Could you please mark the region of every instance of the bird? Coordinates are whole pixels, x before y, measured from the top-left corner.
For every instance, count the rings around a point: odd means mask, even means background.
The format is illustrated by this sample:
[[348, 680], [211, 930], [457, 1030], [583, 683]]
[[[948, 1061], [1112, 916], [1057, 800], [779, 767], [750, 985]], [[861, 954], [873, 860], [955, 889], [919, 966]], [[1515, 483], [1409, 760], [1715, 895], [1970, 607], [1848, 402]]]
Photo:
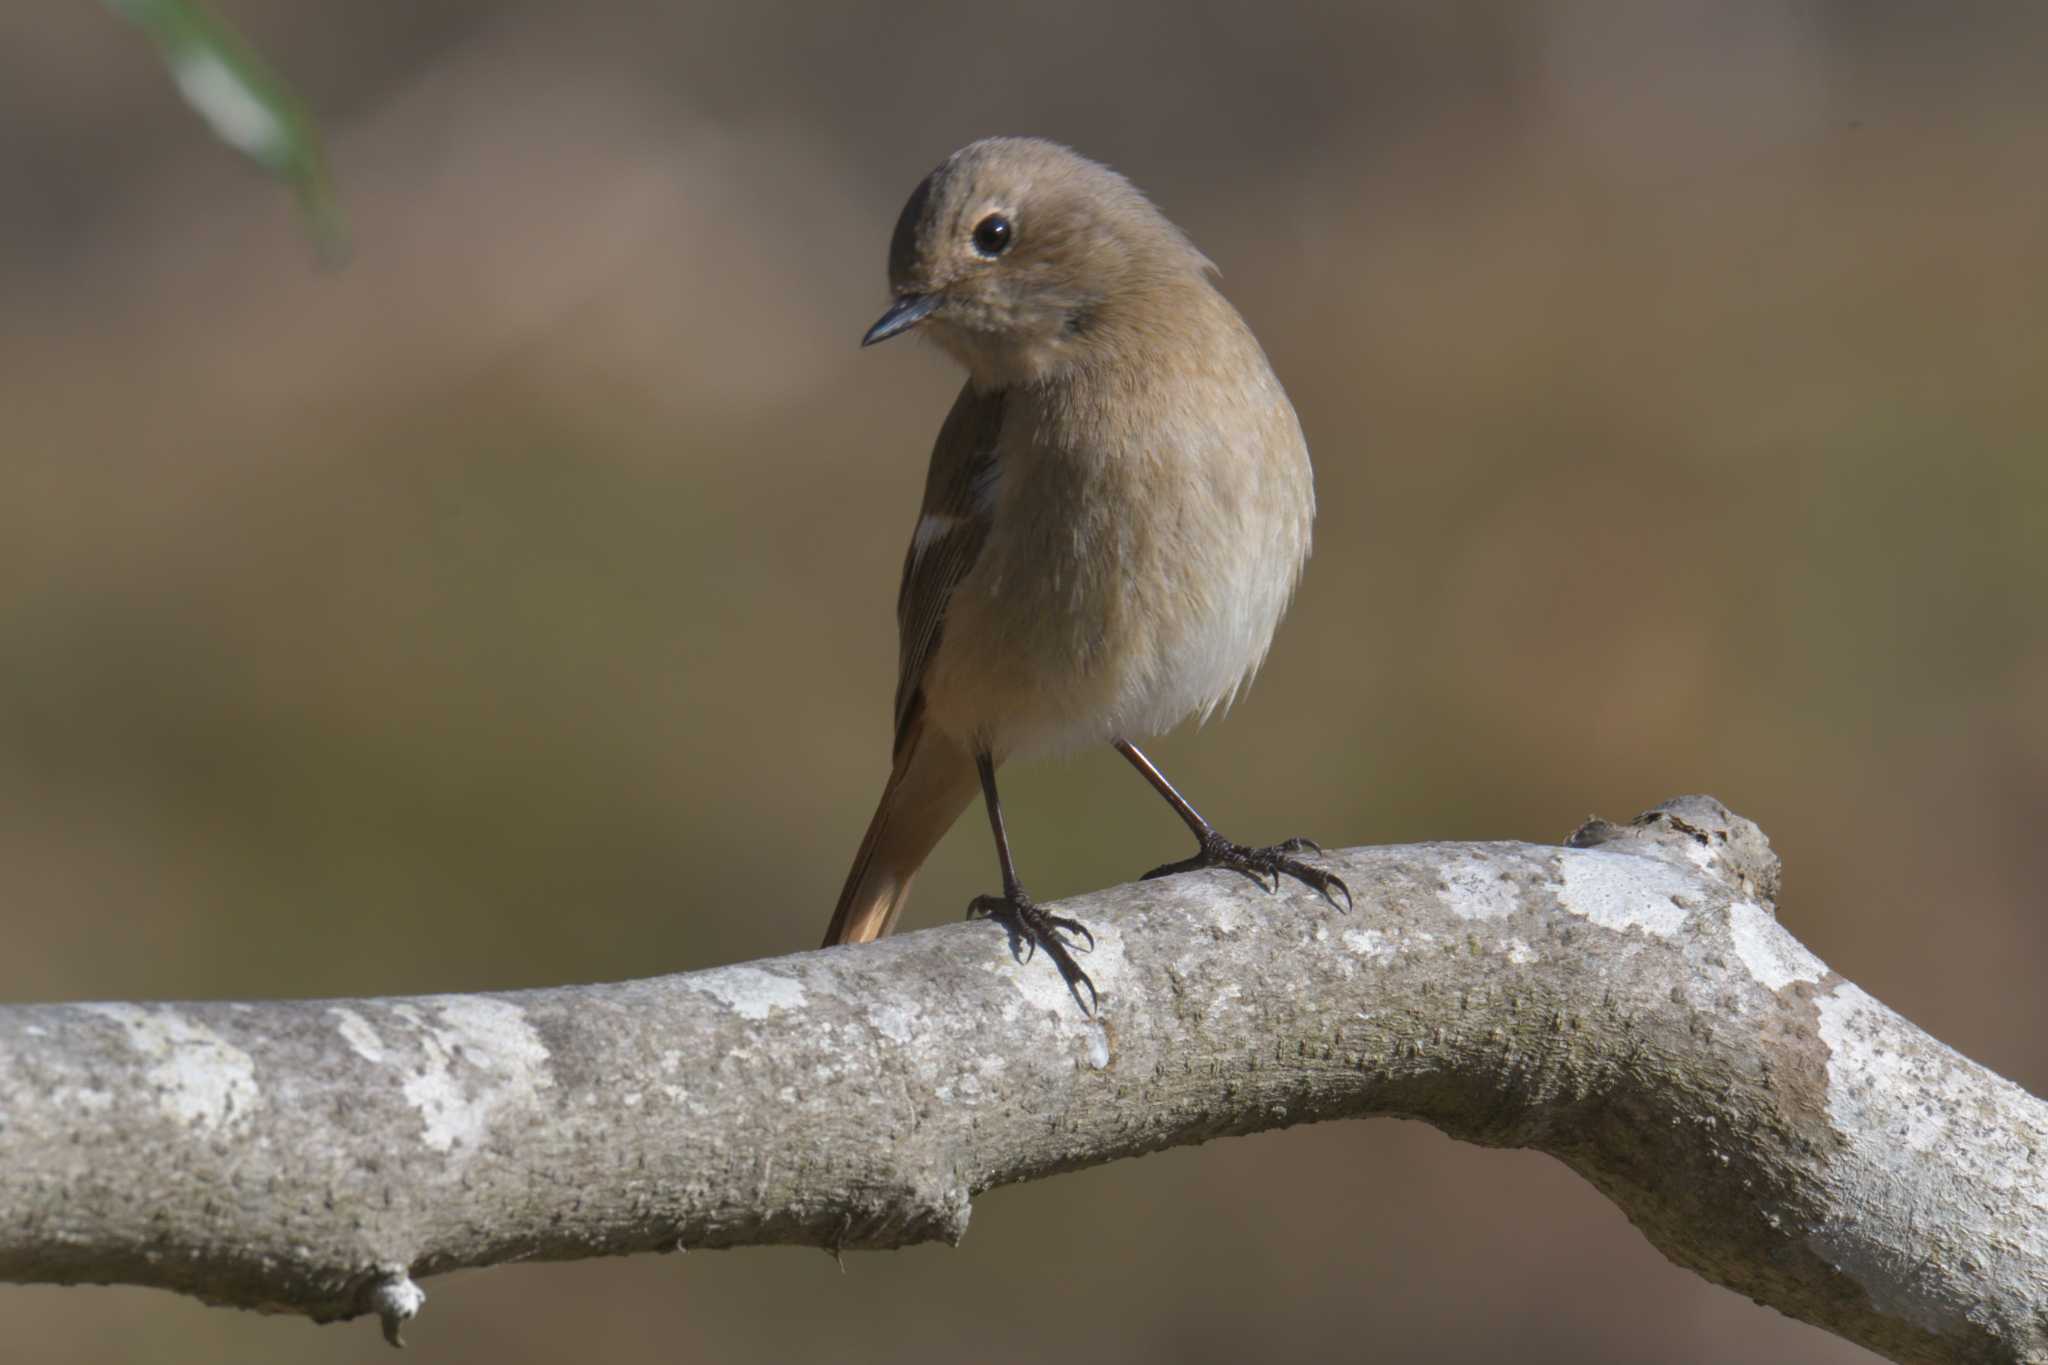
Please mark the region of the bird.
[[1315, 502], [1308, 448], [1296, 413], [1257, 340], [1215, 284], [1215, 266], [1122, 174], [1047, 139], [995, 136], [956, 150], [919, 183], [901, 211], [888, 248], [889, 306], [860, 340], [863, 347], [916, 331], [967, 371], [935, 443], [897, 594], [899, 646], [891, 771], [834, 909], [824, 946], [871, 941], [893, 928], [916, 872], [979, 791], [994, 835], [1003, 892], [974, 898], [966, 914], [1003, 922], [1017, 952], [1046, 951], [1075, 1000], [1092, 1016], [1100, 998], [1071, 951], [1095, 942], [1085, 925], [1042, 908], [1023, 888], [1006, 833], [995, 775], [1002, 763], [1111, 744], [1170, 805], [1198, 840], [1194, 856], [1150, 870], [1148, 878], [1213, 867], [1236, 870], [1277, 892], [1283, 876], [1298, 879], [1335, 906], [1344, 881], [1304, 856], [1323, 852], [1306, 838], [1253, 848], [1224, 839], [1135, 744], [1228, 708], [1259, 669], [1309, 556]]

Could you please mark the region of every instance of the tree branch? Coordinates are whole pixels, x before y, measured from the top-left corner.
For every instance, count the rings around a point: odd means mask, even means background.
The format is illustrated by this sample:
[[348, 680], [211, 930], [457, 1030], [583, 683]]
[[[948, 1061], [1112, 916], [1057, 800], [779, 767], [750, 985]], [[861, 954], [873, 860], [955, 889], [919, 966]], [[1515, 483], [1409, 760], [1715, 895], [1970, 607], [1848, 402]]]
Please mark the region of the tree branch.
[[1552, 1152], [1606, 1193], [1675, 1263], [1901, 1361], [2048, 1360], [2048, 1106], [1940, 1044], [1829, 970], [1772, 919], [1778, 864], [1757, 828], [1708, 798], [1681, 798], [1622, 828], [1595, 821], [1563, 848], [1491, 843], [1362, 848], [1332, 856], [1358, 900], [1345, 915], [1292, 886], [1275, 896], [1225, 872], [1119, 887], [1062, 905], [1093, 928], [1100, 1018], [1086, 1018], [1046, 963], [1014, 964], [989, 923], [956, 925], [867, 945], [638, 982], [504, 994], [322, 1002], [48, 1005], [0, 1009], [0, 1280], [161, 1285], [217, 1303], [331, 1319], [376, 1312], [392, 1337], [423, 1300], [413, 1277], [507, 1261], [772, 1242], [851, 1249], [959, 1239], [978, 1191], [1171, 1146], [1314, 1120], [1384, 1114], [1418, 1117], [1463, 1140]]

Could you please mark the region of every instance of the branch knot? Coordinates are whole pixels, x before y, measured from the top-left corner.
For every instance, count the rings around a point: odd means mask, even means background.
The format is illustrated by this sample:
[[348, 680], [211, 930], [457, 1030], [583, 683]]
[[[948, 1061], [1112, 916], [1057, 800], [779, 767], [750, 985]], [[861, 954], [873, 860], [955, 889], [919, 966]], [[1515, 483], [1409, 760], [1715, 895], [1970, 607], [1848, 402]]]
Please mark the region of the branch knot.
[[1716, 798], [1704, 794], [1671, 798], [1643, 813], [1624, 827], [1594, 816], [1574, 831], [1565, 844], [1576, 849], [1609, 846], [1615, 851], [1634, 852], [1663, 859], [1706, 874], [1740, 897], [1774, 911], [1782, 880], [1782, 863], [1758, 824], [1730, 810]]

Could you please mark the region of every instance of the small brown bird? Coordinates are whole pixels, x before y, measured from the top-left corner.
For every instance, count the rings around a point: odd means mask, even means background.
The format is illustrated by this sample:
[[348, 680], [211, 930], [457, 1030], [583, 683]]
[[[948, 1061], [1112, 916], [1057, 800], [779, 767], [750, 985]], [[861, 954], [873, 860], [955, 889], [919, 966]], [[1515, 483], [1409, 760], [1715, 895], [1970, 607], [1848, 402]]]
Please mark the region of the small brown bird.
[[1344, 882], [1296, 855], [1321, 851], [1305, 839], [1254, 849], [1223, 839], [1132, 742], [1228, 706], [1260, 666], [1309, 552], [1314, 500], [1307, 447], [1291, 404], [1247, 326], [1211, 282], [1212, 265], [1122, 176], [1049, 141], [992, 137], [956, 151], [918, 186], [900, 215], [889, 251], [892, 304], [862, 339], [866, 346], [917, 328], [965, 366], [969, 378], [938, 434], [897, 600], [900, 646], [893, 769], [841, 893], [825, 945], [873, 940], [892, 928], [915, 873], [980, 787], [996, 841], [1004, 892], [974, 899], [968, 913], [994, 917], [1054, 959], [1071, 991], [1095, 990], [1060, 934], [1090, 936], [1079, 922], [1042, 911], [1021, 886], [1005, 835], [994, 771], [1006, 759], [1111, 743], [1173, 807], [1200, 842], [1196, 855], [1146, 875], [1224, 866], [1263, 881], [1292, 875], [1333, 901]]

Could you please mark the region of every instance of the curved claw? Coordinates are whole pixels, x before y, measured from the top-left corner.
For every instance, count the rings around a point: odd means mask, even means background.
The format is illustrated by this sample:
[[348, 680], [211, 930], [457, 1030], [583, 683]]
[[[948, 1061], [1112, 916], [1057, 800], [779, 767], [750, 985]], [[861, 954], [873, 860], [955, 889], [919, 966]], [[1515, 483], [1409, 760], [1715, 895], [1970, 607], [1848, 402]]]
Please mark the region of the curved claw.
[[1047, 915], [1045, 919], [1047, 924], [1056, 929], [1070, 933], [1077, 934], [1086, 940], [1087, 951], [1094, 952], [1095, 944], [1091, 931], [1079, 921], [1071, 918]]
[[1090, 998], [1083, 1005], [1084, 1011], [1092, 1017], [1099, 1004], [1099, 996], [1088, 974], [1075, 963], [1064, 945], [1055, 937], [1048, 936], [1046, 943], [1048, 953], [1052, 956], [1068, 989], [1080, 1004], [1080, 988], [1085, 986]]
[[[1270, 893], [1277, 894], [1284, 876], [1292, 876], [1320, 894], [1332, 907], [1347, 911], [1352, 907], [1352, 894], [1341, 878], [1290, 855], [1301, 853], [1323, 854], [1323, 848], [1313, 840], [1298, 836], [1266, 848], [1249, 848], [1233, 843], [1212, 831], [1202, 839], [1200, 850], [1193, 857], [1161, 866], [1145, 874], [1142, 881], [1205, 868], [1220, 868], [1241, 872]], [[1339, 907], [1333, 889], [1343, 894], [1344, 904]]]
[[[1291, 872], [1314, 889], [1335, 909], [1348, 913], [1353, 907], [1352, 897], [1347, 884], [1339, 876], [1314, 868], [1307, 868]], [[1332, 890], [1343, 893], [1344, 902], [1340, 907]]]
[[[1059, 936], [1061, 932], [1076, 934], [1087, 940], [1087, 950], [1092, 952], [1096, 944], [1091, 932], [1077, 919], [1047, 914], [1021, 893], [1015, 898], [993, 895], [978, 896], [968, 905], [967, 918], [985, 917], [1001, 922], [1011, 935], [1013, 952], [1018, 952], [1018, 940], [1022, 940], [1021, 962], [1028, 965], [1042, 946], [1052, 958], [1071, 994], [1092, 1018], [1099, 1005], [1099, 993], [1085, 971], [1075, 962], [1066, 942]], [[1080, 990], [1085, 986], [1088, 998], [1083, 1002]]]
[[[1277, 869], [1298, 879], [1321, 895], [1333, 908], [1348, 912], [1351, 907], [1351, 895], [1347, 885], [1337, 875], [1294, 859], [1281, 859], [1276, 862]], [[1333, 888], [1343, 893], [1345, 903], [1340, 908], [1332, 892]]]

